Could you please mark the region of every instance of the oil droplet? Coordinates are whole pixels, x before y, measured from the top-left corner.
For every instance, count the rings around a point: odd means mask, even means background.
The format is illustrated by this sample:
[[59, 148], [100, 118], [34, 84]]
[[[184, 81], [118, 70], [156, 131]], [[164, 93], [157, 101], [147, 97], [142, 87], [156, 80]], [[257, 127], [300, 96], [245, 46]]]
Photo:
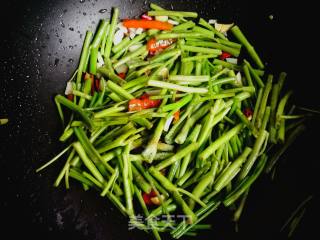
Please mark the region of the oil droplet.
[[59, 61], [59, 59], [57, 57], [54, 62], [54, 66], [56, 67], [58, 65]]
[[107, 12], [107, 9], [101, 9], [100, 8], [99, 13], [103, 13]]

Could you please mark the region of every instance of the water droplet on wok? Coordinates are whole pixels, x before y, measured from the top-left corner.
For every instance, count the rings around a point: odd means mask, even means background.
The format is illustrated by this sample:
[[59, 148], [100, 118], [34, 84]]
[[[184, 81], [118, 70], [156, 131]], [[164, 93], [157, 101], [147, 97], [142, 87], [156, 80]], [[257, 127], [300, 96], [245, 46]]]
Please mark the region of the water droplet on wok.
[[101, 9], [100, 8], [99, 13], [103, 13], [107, 12], [107, 9]]
[[63, 21], [62, 21], [60, 21], [61, 28], [62, 26], [64, 29], [65, 25]]
[[59, 61], [59, 59], [57, 57], [54, 62], [54, 66], [56, 67], [58, 65]]

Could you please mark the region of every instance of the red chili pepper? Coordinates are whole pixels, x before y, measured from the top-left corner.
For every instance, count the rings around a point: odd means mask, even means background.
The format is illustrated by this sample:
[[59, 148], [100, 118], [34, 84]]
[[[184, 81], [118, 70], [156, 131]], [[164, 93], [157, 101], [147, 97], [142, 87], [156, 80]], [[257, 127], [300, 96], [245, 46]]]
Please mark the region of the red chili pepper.
[[171, 30], [173, 26], [173, 25], [167, 22], [163, 22], [155, 20], [134, 19], [126, 19], [124, 20], [123, 21], [123, 26], [124, 26], [128, 28], [137, 28], [150, 29], [167, 30]]
[[145, 204], [151, 206], [149, 205], [153, 205], [152, 200], [151, 202], [151, 198], [156, 197], [157, 195], [155, 191], [153, 189], [149, 194], [147, 193], [143, 193], [142, 196], [145, 203]]
[[141, 15], [141, 19], [148, 20], [150, 21], [154, 19], [152, 17], [147, 15], [147, 13], [143, 13], [145, 14]]
[[159, 106], [161, 102], [160, 100], [152, 100], [148, 98], [144, 98], [146, 99], [141, 99], [143, 108], [144, 109], [154, 108]]
[[151, 38], [147, 43], [147, 48], [149, 51], [150, 52], [155, 52], [157, 50], [156, 46], [156, 42], [157, 42], [155, 38]]
[[149, 99], [149, 94], [145, 93], [138, 99], [144, 100], [145, 99]]
[[148, 103], [150, 107], [150, 108], [154, 108], [158, 107], [161, 103], [161, 100], [158, 99], [154, 100], [148, 99], [144, 101], [148, 101]]
[[84, 75], [84, 79], [85, 81], [89, 79], [93, 79], [93, 75], [89, 73], [86, 72]]
[[222, 52], [222, 53], [219, 57], [220, 60], [226, 60], [224, 59], [228, 58], [232, 56], [231, 54], [226, 52]]
[[159, 40], [157, 41], [154, 37], [147, 42], [147, 49], [148, 49], [150, 54], [153, 55], [158, 51], [160, 51], [170, 46], [174, 41], [175, 40], [169, 39], [163, 40]]
[[129, 111], [141, 111], [142, 109], [146, 109], [158, 107], [160, 105], [161, 101], [162, 100], [155, 100], [149, 99], [149, 95], [147, 94], [143, 94], [140, 98], [136, 99], [133, 99], [129, 101], [129, 105], [128, 107]]
[[123, 79], [125, 79], [126, 75], [126, 73], [122, 72], [118, 74], [119, 77]]
[[243, 110], [243, 113], [250, 121], [253, 115], [253, 113], [252, 109], [248, 108], [246, 108]]
[[134, 111], [141, 111], [143, 108], [144, 110], [143, 105], [143, 101], [139, 99], [131, 99], [129, 102], [128, 108], [129, 112]]
[[100, 80], [99, 79], [95, 79], [95, 91], [99, 92], [100, 90]]
[[68, 94], [67, 96], [68, 100], [73, 101], [74, 99], [74, 95], [72, 94]]
[[174, 117], [173, 123], [176, 123], [180, 118], [180, 110], [178, 110], [178, 111], [174, 113], [173, 117]]

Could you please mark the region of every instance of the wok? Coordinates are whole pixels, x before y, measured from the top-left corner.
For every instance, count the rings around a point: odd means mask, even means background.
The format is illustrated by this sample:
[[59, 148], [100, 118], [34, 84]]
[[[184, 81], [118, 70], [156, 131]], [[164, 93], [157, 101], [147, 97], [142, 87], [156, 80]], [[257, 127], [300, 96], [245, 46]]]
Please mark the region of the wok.
[[[13, 240], [19, 236], [47, 239], [148, 239], [152, 237], [138, 231], [128, 231], [128, 223], [108, 200], [98, 197], [93, 191], [85, 192], [75, 183], [68, 192], [63, 188], [55, 189], [52, 184], [63, 163], [59, 162], [40, 174], [35, 174], [35, 169], [62, 149], [62, 145], [57, 141], [61, 128], [53, 100], [53, 96], [64, 91], [66, 82], [77, 66], [85, 31], [89, 28], [94, 30], [100, 18], [109, 18], [112, 5], [120, 7], [121, 17], [136, 17], [147, 10], [149, 1], [139, 0], [77, 0], [73, 1], [55, 0], [10, 0], [1, 3], [1, 47], [0, 116], [9, 118], [9, 124], [0, 127], [1, 211], [1, 235]], [[319, 75], [316, 67], [317, 57], [317, 36], [313, 33], [316, 23], [313, 19], [314, 6], [308, 1], [294, 1], [289, 3], [276, 1], [187, 0], [166, 1], [162, 0], [155, 2], [168, 9], [196, 11], [204, 18], [216, 18], [223, 22], [236, 22], [247, 35], [274, 74], [282, 70], [288, 71], [288, 85], [295, 90], [294, 100], [300, 106], [315, 108], [319, 107], [319, 96], [317, 86]], [[221, 209], [207, 220], [214, 225], [212, 230], [202, 232], [197, 239], [286, 239], [286, 233], [280, 232], [280, 228], [290, 214], [301, 201], [311, 194], [314, 196], [295, 235], [294, 239], [301, 239], [308, 235], [317, 233], [315, 216], [316, 216], [318, 196], [317, 176], [319, 117], [308, 121], [308, 130], [299, 138], [282, 159], [273, 181], [267, 176], [261, 177], [252, 190], [239, 225], [239, 233], [235, 232], [228, 211]], [[273, 21], [268, 17], [273, 14]]]

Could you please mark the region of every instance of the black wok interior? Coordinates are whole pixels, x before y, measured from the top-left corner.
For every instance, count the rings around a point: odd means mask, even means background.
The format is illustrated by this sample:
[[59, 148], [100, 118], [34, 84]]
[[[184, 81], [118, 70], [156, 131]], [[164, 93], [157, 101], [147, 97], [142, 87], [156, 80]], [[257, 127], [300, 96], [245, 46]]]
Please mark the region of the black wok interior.
[[[15, 239], [19, 236], [37, 239], [97, 239], [151, 239], [151, 236], [138, 231], [128, 231], [128, 223], [108, 200], [101, 198], [93, 191], [84, 192], [80, 186], [73, 182], [69, 191], [62, 187], [57, 189], [51, 186], [63, 162], [58, 163], [39, 174], [35, 174], [35, 169], [56, 154], [64, 146], [57, 141], [61, 128], [53, 100], [53, 96], [64, 91], [66, 82], [77, 66], [85, 31], [90, 27], [93, 31], [101, 18], [109, 18], [111, 7], [116, 6], [120, 7], [121, 17], [136, 17], [148, 10], [148, 0], [13, 0], [1, 2], [1, 26], [0, 117], [8, 117], [10, 121], [7, 125], [0, 126], [0, 177], [1, 181], [0, 196], [1, 235], [10, 234], [5, 239]], [[204, 18], [218, 19], [222, 22], [236, 22], [252, 41], [271, 71], [276, 74], [283, 70], [288, 72], [288, 86], [295, 91], [294, 101], [300, 106], [320, 109], [319, 92], [317, 86], [319, 79], [318, 49], [319, 37], [315, 34], [317, 19], [316, 9], [309, 0], [301, 1], [195, 0], [157, 0], [153, 1], [168, 9], [196, 11]], [[319, 190], [317, 161], [319, 160], [319, 116], [308, 121], [308, 129], [295, 143], [284, 156], [273, 181], [267, 176], [261, 177], [252, 189], [240, 223], [238, 234], [234, 230], [234, 225], [230, 220], [231, 216], [227, 210], [221, 209], [206, 221], [213, 224], [212, 230], [200, 233], [198, 239], [286, 239], [286, 233], [280, 232], [281, 226], [299, 203], [312, 193], [314, 196], [293, 239], [303, 239], [311, 234], [317, 234], [318, 194]]]

